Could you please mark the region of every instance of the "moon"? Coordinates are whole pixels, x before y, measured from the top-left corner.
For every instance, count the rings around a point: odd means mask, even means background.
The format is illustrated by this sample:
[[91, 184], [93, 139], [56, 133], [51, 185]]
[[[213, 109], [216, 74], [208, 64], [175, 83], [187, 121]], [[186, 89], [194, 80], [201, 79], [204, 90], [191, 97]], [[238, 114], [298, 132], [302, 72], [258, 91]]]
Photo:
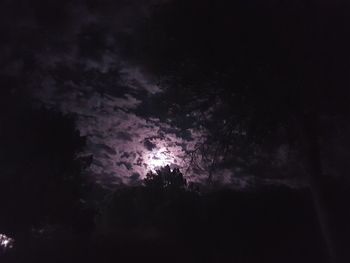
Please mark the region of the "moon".
[[162, 147], [162, 148], [153, 150], [149, 153], [147, 155], [146, 159], [146, 163], [148, 167], [151, 171], [154, 171], [161, 167], [168, 165], [172, 165], [172, 164], [176, 163], [176, 158], [166, 147]]

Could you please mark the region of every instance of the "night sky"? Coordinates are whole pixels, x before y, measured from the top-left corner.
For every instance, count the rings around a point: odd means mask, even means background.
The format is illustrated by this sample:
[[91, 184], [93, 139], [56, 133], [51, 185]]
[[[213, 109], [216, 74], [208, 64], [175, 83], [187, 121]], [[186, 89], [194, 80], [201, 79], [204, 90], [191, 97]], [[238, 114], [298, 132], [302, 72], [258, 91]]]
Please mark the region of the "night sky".
[[[26, 85], [19, 90], [13, 86], [12, 93], [22, 92], [49, 107], [55, 107], [65, 113], [77, 113], [80, 133], [88, 136], [88, 152], [95, 157], [90, 171], [96, 176], [96, 180], [105, 184], [131, 184], [143, 177], [148, 170], [168, 164], [178, 167], [184, 167], [183, 159], [187, 150], [192, 148], [200, 134], [196, 129], [183, 131], [178, 127], [158, 118], [157, 113], [158, 105], [154, 105], [153, 116], [143, 116], [138, 109], [143, 103], [164, 90], [151, 74], [144, 72], [143, 65], [128, 59], [123, 52], [122, 41], [123, 36], [132, 38], [136, 27], [149, 16], [152, 3], [126, 2], [116, 3], [106, 1], [101, 3], [61, 2], [39, 3], [18, 3], [12, 2], [4, 3], [2, 10], [3, 27], [5, 36], [1, 55], [3, 63], [2, 74]], [[181, 135], [186, 133], [187, 137]]]
[[[226, 189], [245, 193], [280, 187], [286, 191], [306, 191], [312, 198], [320, 223], [319, 233], [325, 237], [325, 248], [336, 242], [330, 237], [341, 230], [330, 230], [328, 221], [341, 222], [348, 231], [349, 212], [341, 213], [348, 200], [350, 157], [349, 119], [350, 79], [350, 5], [346, 1], [310, 0], [226, 1], [196, 0], [77, 0], [71, 1], [45, 0], [3, 0], [0, 4], [0, 138], [4, 148], [0, 154], [0, 163], [5, 174], [27, 171], [29, 175], [36, 173], [35, 167], [42, 167], [43, 174], [51, 169], [67, 174], [75, 164], [68, 159], [79, 156], [88, 163], [84, 169], [84, 175], [97, 188], [113, 190], [142, 186], [147, 173], [156, 171], [169, 164], [171, 171], [181, 170], [192, 190], [208, 192]], [[77, 142], [69, 141], [70, 125], [75, 126], [76, 134], [85, 138], [81, 152]], [[44, 180], [33, 181], [29, 177], [14, 182], [14, 189], [19, 185], [35, 185]], [[333, 203], [338, 205], [330, 212], [335, 218], [328, 220], [325, 212]], [[62, 153], [64, 157], [49, 165], [45, 163]], [[61, 118], [60, 114], [74, 118], [74, 124]], [[344, 237], [335, 236], [343, 250]], [[73, 147], [65, 149], [62, 145], [74, 144], [79, 153]], [[227, 199], [214, 198], [221, 206]], [[331, 259], [337, 249], [329, 249]], [[44, 111], [56, 112], [50, 118]], [[65, 190], [65, 181], [57, 187]], [[46, 191], [39, 187], [38, 196]], [[92, 198], [98, 199], [100, 194], [94, 193]], [[9, 212], [13, 204], [8, 203]]]
[[[12, 87], [3, 87], [14, 93], [29, 97], [47, 106], [56, 108], [65, 113], [77, 113], [79, 130], [88, 138], [87, 152], [94, 156], [91, 172], [98, 182], [105, 184], [135, 184], [148, 171], [167, 164], [187, 170], [186, 176], [197, 182], [205, 181], [208, 173], [208, 160], [202, 160], [203, 156], [196, 156], [197, 169], [190, 165], [190, 154], [213, 133], [207, 127], [209, 119], [216, 118], [209, 113], [221, 102], [215, 100], [206, 102], [201, 94], [190, 94], [174, 91], [168, 82], [187, 71], [193, 75], [190, 85], [196, 85], [205, 92], [212, 93], [222, 88], [213, 74], [228, 74], [226, 70], [232, 70], [227, 61], [233, 53], [224, 54], [234, 41], [236, 28], [230, 28], [237, 25], [233, 16], [219, 4], [190, 2], [187, 8], [185, 2], [159, 1], [53, 1], [47, 2], [3, 1], [1, 10], [3, 38], [1, 52], [2, 69], [1, 74], [11, 82]], [[239, 172], [243, 169], [231, 161], [217, 167], [214, 172], [216, 180], [241, 187], [247, 185], [256, 175], [249, 172]], [[258, 180], [273, 181], [284, 184], [297, 185], [302, 183], [301, 178], [292, 178], [282, 170], [276, 179], [274, 175], [259, 176]], [[288, 150], [286, 145], [280, 144], [269, 157], [276, 163], [284, 164]], [[248, 39], [250, 49], [261, 45], [261, 52], [271, 52], [270, 48], [263, 45], [276, 45], [276, 40]], [[229, 6], [228, 9], [244, 9], [251, 18], [241, 18], [243, 23], [252, 18], [258, 7], [248, 3], [241, 6]], [[283, 3], [275, 3], [277, 8], [284, 9]], [[221, 64], [210, 69], [210, 63]], [[212, 17], [206, 17], [211, 10], [213, 4]], [[251, 24], [243, 25], [249, 31]], [[230, 158], [240, 159], [239, 155]], [[168, 12], [172, 14], [165, 18]], [[194, 19], [194, 13], [199, 17]], [[213, 103], [208, 106], [203, 103]]]

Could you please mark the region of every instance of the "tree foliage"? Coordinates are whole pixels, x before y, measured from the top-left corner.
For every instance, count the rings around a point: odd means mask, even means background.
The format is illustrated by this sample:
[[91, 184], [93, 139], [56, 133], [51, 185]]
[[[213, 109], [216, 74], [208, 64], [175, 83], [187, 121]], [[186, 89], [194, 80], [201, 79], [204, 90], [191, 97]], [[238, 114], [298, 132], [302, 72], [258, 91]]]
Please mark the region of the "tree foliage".
[[176, 190], [183, 189], [185, 188], [187, 184], [186, 180], [183, 175], [178, 168], [171, 169], [169, 165], [165, 165], [167, 166], [162, 167], [155, 172], [151, 171], [148, 172], [144, 181], [145, 186], [152, 188], [168, 190]]

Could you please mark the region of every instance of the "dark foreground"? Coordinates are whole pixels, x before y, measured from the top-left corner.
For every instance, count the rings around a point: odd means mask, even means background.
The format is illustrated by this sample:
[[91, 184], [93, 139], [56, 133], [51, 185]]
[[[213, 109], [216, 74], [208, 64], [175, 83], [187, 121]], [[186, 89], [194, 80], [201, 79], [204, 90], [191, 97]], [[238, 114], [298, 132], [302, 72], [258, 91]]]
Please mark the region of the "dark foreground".
[[206, 194], [200, 194], [192, 192], [171, 193], [155, 192], [142, 188], [124, 189], [111, 196], [100, 212], [93, 230], [80, 233], [74, 233], [61, 227], [40, 235], [27, 235], [16, 241], [16, 247], [2, 255], [1, 262], [165, 262], [245, 262], [249, 263], [268, 262], [328, 262], [327, 253], [310, 196], [308, 191], [298, 191], [281, 188], [272, 189], [256, 192], [236, 192], [229, 190]]

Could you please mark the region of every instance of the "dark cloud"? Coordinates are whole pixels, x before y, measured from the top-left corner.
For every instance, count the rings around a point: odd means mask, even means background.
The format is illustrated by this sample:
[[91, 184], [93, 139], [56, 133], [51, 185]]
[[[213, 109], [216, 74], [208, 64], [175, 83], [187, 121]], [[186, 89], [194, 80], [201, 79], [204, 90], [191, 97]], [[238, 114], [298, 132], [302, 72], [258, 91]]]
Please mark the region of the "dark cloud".
[[99, 167], [103, 167], [104, 166], [103, 163], [98, 160], [94, 159], [92, 163], [94, 165], [98, 166]]
[[122, 162], [117, 162], [116, 165], [121, 166], [123, 165], [124, 166], [128, 169], [126, 170], [131, 170], [132, 168], [132, 164], [127, 162], [124, 162], [120, 161]]
[[144, 142], [144, 144], [145, 148], [149, 151], [151, 151], [156, 148], [156, 144], [152, 143], [149, 139], [146, 139]]
[[123, 152], [123, 155], [122, 153], [121, 158], [129, 158], [130, 157], [130, 153], [126, 152]]
[[107, 146], [109, 145], [100, 144], [96, 144], [94, 147], [96, 151], [103, 151], [110, 155], [115, 155], [116, 153], [115, 149], [112, 149], [114, 148]]
[[141, 175], [137, 173], [133, 173], [130, 177], [130, 178], [132, 181], [136, 181], [140, 179]]
[[127, 141], [132, 141], [132, 137], [131, 134], [127, 133], [129, 132], [120, 131], [116, 133], [116, 138], [119, 139]]
[[143, 158], [139, 157], [140, 158], [137, 158], [135, 163], [134, 164], [141, 167], [144, 165], [144, 161]]

